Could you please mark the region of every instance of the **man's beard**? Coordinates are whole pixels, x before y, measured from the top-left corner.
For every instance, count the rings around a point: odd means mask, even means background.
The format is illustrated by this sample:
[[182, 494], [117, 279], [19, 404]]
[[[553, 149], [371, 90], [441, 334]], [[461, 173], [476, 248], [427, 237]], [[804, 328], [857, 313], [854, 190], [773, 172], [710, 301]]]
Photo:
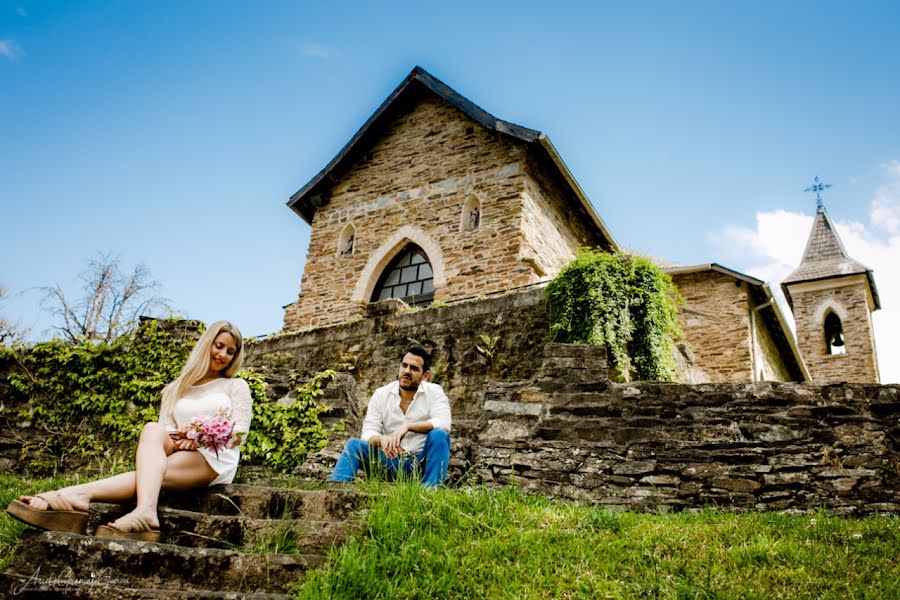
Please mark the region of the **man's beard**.
[[411, 379], [409, 381], [406, 385], [402, 379], [399, 382], [400, 388], [406, 391], [416, 391], [419, 386], [419, 382], [416, 382]]

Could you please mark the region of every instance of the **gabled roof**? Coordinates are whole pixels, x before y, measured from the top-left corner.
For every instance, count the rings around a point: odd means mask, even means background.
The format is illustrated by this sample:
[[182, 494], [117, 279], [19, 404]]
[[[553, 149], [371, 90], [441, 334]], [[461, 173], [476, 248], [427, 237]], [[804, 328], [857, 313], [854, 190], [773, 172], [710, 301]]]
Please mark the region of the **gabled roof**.
[[849, 257], [828, 214], [822, 205], [817, 211], [800, 266], [786, 277], [781, 284], [788, 302], [793, 306], [789, 286], [795, 284], [862, 274], [866, 275], [870, 288], [875, 309], [880, 309], [880, 302], [872, 270], [864, 265]]
[[706, 263], [689, 266], [678, 266], [664, 267], [663, 270], [670, 275], [688, 274], [709, 271], [715, 271], [735, 278], [756, 286], [764, 286], [764, 281], [737, 271], [728, 268], [716, 263]]
[[783, 314], [768, 285], [759, 279], [728, 268], [716, 263], [706, 263], [689, 266], [673, 266], [662, 269], [671, 276], [684, 275], [705, 272], [717, 272], [747, 283], [749, 292], [752, 298], [754, 306], [751, 310], [760, 314], [763, 321], [778, 348], [786, 367], [794, 381], [811, 381], [808, 369], [800, 353], [793, 334]]
[[461, 95], [417, 65], [369, 118], [338, 154], [314, 177], [288, 200], [287, 205], [310, 225], [316, 209], [328, 203], [327, 191], [335, 182], [341, 167], [358, 159], [382, 133], [395, 113], [421, 98], [423, 94], [432, 94], [443, 100], [486, 128], [531, 145], [541, 156], [550, 162], [577, 199], [579, 204], [609, 245], [609, 250], [617, 249], [618, 245], [546, 135], [541, 132], [498, 119]]

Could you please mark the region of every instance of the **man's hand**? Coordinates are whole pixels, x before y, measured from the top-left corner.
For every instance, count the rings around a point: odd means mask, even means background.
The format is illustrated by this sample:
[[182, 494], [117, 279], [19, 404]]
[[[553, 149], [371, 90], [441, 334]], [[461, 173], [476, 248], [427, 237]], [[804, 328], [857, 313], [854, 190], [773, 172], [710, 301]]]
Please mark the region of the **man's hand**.
[[380, 436], [380, 444], [385, 455], [389, 458], [396, 458], [400, 456], [402, 452], [401, 441], [409, 430], [407, 425], [402, 425], [402, 426], [390, 434]]

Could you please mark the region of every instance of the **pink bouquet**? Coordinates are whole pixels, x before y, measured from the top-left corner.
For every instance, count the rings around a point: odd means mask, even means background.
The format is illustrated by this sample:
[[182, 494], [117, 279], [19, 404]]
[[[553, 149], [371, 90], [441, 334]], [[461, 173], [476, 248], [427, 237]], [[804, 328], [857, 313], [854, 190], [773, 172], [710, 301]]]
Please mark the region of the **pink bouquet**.
[[223, 449], [233, 447], [241, 442], [242, 434], [234, 432], [234, 425], [225, 414], [220, 413], [215, 415], [196, 415], [187, 426], [184, 438], [194, 440], [198, 446], [214, 450], [218, 459], [218, 452]]

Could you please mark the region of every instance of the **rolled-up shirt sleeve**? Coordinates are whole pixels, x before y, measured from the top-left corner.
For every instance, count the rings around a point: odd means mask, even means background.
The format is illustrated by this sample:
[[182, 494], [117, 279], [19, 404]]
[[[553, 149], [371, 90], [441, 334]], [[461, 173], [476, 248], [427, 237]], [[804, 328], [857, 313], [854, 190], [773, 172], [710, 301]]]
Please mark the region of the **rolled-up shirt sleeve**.
[[374, 435], [382, 435], [384, 432], [383, 418], [384, 404], [384, 397], [378, 390], [371, 398], [368, 404], [366, 415], [364, 420], [360, 438], [367, 443]]
[[443, 391], [441, 387], [436, 386], [432, 388], [436, 392], [431, 400], [430, 413], [432, 414], [428, 420], [435, 429], [440, 429], [450, 434], [452, 421], [451, 418], [451, 412], [449, 399]]

